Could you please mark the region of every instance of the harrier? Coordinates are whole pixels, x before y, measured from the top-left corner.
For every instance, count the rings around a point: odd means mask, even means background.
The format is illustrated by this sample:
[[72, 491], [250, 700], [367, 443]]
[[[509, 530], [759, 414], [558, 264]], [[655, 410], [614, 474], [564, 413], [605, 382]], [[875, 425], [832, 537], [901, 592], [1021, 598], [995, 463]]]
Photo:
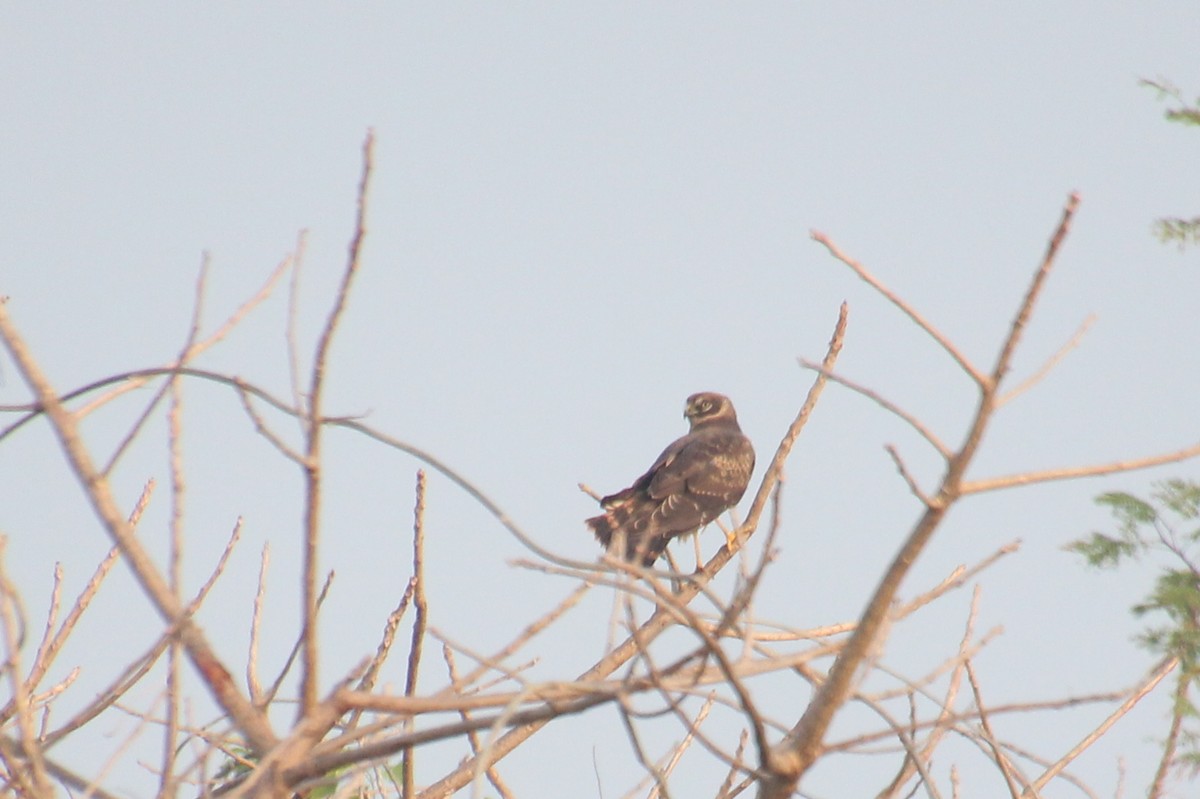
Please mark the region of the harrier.
[[746, 490], [755, 462], [753, 447], [739, 427], [734, 408], [728, 397], [707, 391], [688, 397], [684, 415], [690, 422], [689, 432], [669, 445], [649, 469], [628, 488], [599, 500], [605, 513], [585, 521], [606, 550], [631, 559], [637, 558], [648, 568], [661, 556], [670, 540], [695, 532], [738, 502]]

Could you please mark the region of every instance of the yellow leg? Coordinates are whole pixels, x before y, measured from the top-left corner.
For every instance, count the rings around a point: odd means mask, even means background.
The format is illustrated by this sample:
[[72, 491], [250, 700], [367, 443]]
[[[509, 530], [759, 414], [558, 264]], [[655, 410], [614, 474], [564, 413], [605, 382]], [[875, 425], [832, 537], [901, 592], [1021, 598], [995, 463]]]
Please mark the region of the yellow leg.
[[735, 534], [737, 527], [729, 528], [718, 519], [716, 522], [725, 536], [726, 546], [729, 552], [734, 552], [737, 544], [737, 538]]

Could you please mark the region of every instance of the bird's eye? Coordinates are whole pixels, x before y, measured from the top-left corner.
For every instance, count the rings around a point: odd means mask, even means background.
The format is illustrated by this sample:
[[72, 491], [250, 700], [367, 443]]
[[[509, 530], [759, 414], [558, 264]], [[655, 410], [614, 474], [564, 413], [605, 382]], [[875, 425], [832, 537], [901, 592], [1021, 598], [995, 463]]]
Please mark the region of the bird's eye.
[[702, 411], [710, 411], [713, 406], [711, 402], [707, 400], [700, 402], [700, 407]]

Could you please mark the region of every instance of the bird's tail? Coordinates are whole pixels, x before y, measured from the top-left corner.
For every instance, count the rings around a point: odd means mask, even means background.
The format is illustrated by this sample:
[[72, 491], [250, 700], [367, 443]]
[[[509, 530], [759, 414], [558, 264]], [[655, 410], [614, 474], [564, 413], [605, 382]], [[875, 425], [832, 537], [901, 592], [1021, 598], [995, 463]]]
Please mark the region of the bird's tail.
[[633, 535], [625, 525], [630, 521], [632, 514], [629, 508], [623, 504], [608, 508], [605, 514], [584, 520], [605, 550], [616, 555], [615, 545], [623, 556], [630, 560], [640, 557], [643, 566], [651, 567], [663, 552], [669, 538], [656, 536], [641, 540], [635, 537], [630, 540]]
[[588, 518], [585, 522], [592, 531], [599, 542], [606, 549], [610, 546], [614, 531], [613, 522], [607, 513], [596, 517]]

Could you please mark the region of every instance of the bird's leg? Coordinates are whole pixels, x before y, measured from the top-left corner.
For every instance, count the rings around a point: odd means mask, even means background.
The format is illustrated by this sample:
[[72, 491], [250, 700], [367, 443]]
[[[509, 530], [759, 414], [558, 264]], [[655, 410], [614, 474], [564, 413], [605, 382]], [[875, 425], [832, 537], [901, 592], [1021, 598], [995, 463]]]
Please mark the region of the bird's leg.
[[725, 537], [727, 549], [731, 553], [735, 552], [735, 547], [737, 543], [736, 531], [737, 527], [729, 528], [719, 519], [715, 520]]
[[704, 561], [703, 561], [699, 537], [700, 533], [698, 529], [693, 535], [694, 548], [696, 560], [696, 565], [695, 572], [699, 572], [702, 570]]
[[683, 582], [680, 576], [680, 570], [670, 549], [666, 549], [664, 553], [668, 563], [670, 570], [674, 576], [670, 577], [672, 594], [679, 594], [682, 590]]

